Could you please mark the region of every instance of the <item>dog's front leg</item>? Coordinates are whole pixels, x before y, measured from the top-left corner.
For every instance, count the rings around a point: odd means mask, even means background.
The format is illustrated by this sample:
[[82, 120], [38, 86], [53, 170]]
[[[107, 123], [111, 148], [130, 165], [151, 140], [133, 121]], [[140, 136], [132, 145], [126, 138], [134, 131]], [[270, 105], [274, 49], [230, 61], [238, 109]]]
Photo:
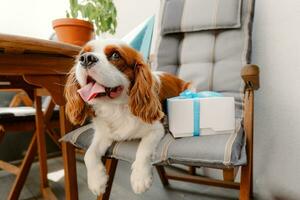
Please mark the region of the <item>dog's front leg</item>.
[[152, 183], [152, 164], [151, 166], [152, 159], [152, 155], [164, 134], [164, 129], [161, 123], [157, 123], [153, 129], [146, 133], [145, 134], [145, 135], [141, 140], [138, 148], [136, 154], [136, 159], [132, 165], [131, 184], [134, 192], [136, 193], [140, 193], [144, 192], [149, 189]]
[[[107, 129], [105, 126], [101, 127], [101, 131], [97, 126], [95, 128], [95, 132], [94, 137], [91, 144], [86, 153], [84, 159], [87, 169], [87, 177], [89, 189], [96, 195], [104, 194], [105, 190], [108, 177], [106, 174], [105, 167], [103, 164], [101, 159], [105, 154], [107, 150], [112, 143], [112, 140], [108, 138]], [[99, 123], [98, 126], [99, 128]]]

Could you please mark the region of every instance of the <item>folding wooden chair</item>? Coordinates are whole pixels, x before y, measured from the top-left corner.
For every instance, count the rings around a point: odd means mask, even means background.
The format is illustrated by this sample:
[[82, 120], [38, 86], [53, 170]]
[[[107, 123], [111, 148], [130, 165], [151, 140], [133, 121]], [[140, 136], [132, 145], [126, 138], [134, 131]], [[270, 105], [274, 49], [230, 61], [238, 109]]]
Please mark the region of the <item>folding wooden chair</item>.
[[[153, 65], [154, 69], [175, 74], [188, 81], [192, 81], [194, 87], [199, 91], [207, 90], [219, 92], [226, 96], [231, 96], [235, 98], [236, 108], [236, 129], [234, 133], [174, 139], [168, 132], [161, 141], [154, 155], [153, 162], [164, 185], [168, 185], [170, 180], [184, 181], [234, 189], [240, 189], [240, 200], [247, 200], [251, 198], [252, 192], [253, 154], [253, 124], [254, 90], [259, 89], [259, 70], [257, 66], [250, 64], [252, 27], [254, 12], [254, 0], [233, 0], [229, 1], [193, 0], [188, 1], [170, 0], [162, 0], [158, 29], [158, 33]], [[139, 141], [127, 141], [112, 145], [106, 155], [106, 168], [110, 178], [106, 192], [97, 199], [105, 200], [109, 199], [111, 186], [118, 160], [134, 161], [136, 151]], [[87, 125], [68, 134], [63, 138], [80, 148], [85, 149], [89, 147], [94, 131], [92, 125]], [[223, 178], [213, 179], [206, 176], [198, 176], [194, 167], [202, 167], [222, 170]], [[180, 170], [170, 170], [164, 167], [172, 165], [182, 165], [189, 166], [188, 171]], [[241, 177], [240, 181], [235, 182], [235, 177], [239, 168], [241, 168]]]
[[[17, 89], [8, 89], [6, 90], [2, 89], [2, 91], [10, 91], [17, 92], [10, 103], [9, 107], [1, 107], [0, 110], [0, 143], [3, 138], [6, 132], [35, 132], [35, 109], [33, 106], [32, 100], [30, 98], [24, 91]], [[16, 177], [9, 194], [8, 199], [17, 199], [19, 196], [28, 174], [31, 166], [37, 153], [37, 137], [35, 133], [34, 133], [25, 155], [19, 167], [7, 162], [0, 160], [0, 168], [17, 176]], [[57, 119], [58, 116], [54, 117], [53, 116], [55, 105], [49, 97], [44, 103], [45, 104], [44, 113], [44, 119], [46, 126], [46, 131], [52, 140], [60, 147], [60, 145], [58, 142], [60, 135], [54, 131], [54, 128], [59, 127]], [[22, 102], [25, 106], [19, 106]]]

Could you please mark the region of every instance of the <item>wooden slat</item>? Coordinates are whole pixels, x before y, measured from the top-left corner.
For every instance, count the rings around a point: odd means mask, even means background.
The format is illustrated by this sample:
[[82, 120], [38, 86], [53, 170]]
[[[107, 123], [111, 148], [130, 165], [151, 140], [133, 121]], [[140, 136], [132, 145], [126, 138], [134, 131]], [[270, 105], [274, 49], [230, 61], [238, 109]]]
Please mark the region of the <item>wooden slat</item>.
[[157, 171], [159, 175], [161, 181], [164, 186], [170, 185], [169, 184], [169, 182], [166, 176], [166, 174], [165, 170], [163, 166], [158, 166], [160, 165], [156, 166]]
[[0, 161], [0, 168], [10, 173], [17, 175], [19, 172], [20, 171], [18, 167], [8, 163], [1, 160]]
[[233, 168], [223, 169], [223, 180], [228, 181], [234, 182], [232, 181], [234, 181], [239, 168], [240, 167], [235, 167]]
[[234, 189], [239, 189], [240, 187], [239, 183], [231, 182], [220, 180], [208, 178], [200, 176], [194, 176], [187, 173], [188, 172], [180, 171], [180, 172], [176, 170], [170, 168], [166, 168], [166, 175], [167, 179], [170, 179], [180, 181], [189, 182], [193, 183], [209, 185], [218, 187], [222, 187]]
[[191, 175], [195, 175], [196, 173], [196, 167], [192, 166], [188, 166], [188, 173]]
[[252, 172], [253, 168], [253, 125], [254, 103], [254, 91], [250, 88], [246, 90], [244, 100], [244, 128], [246, 137], [247, 155], [247, 164], [246, 166], [242, 166], [241, 171], [241, 177], [240, 196], [240, 200], [249, 200], [252, 194], [253, 174]]
[[0, 34], [0, 48], [9, 48], [13, 47], [16, 49], [22, 49], [26, 52], [27, 49], [30, 49], [31, 52], [40, 52], [48, 54], [58, 54], [67, 56], [72, 57], [77, 55], [81, 49], [79, 46], [72, 45], [60, 42], [58, 42], [47, 40], [33, 38], [21, 36], [2, 34]]
[[36, 94], [39, 96], [50, 96], [50, 94], [46, 89], [42, 88], [38, 88], [37, 90], [36, 88]]
[[5, 131], [4, 127], [2, 126], [4, 125], [0, 125], [0, 141], [1, 143], [3, 136], [4, 138]]
[[82, 149], [75, 149], [75, 152], [82, 155], [85, 155], [86, 151]]
[[106, 171], [109, 177], [106, 188], [105, 193], [99, 196], [98, 196], [97, 200], [109, 200], [111, 190], [114, 178], [115, 173], [117, 166], [118, 160], [113, 158], [107, 158], [106, 157], [105, 162]]
[[[53, 114], [55, 108], [55, 104], [53, 103], [52, 99], [51, 99], [46, 107], [46, 110], [44, 114], [44, 119], [45, 123], [48, 123], [50, 121]], [[38, 91], [37, 94], [38, 96]]]
[[57, 200], [56, 196], [54, 194], [51, 189], [52, 188], [47, 187], [42, 189], [43, 198], [47, 200]]
[[19, 95], [22, 97], [20, 97], [22, 101], [25, 106], [33, 106], [33, 102], [28, 95], [24, 92], [23, 92]]
[[73, 67], [74, 63], [74, 58], [70, 58], [53, 56], [38, 54], [19, 54], [15, 55], [11, 54], [5, 54], [0, 56], [0, 75], [21, 75], [28, 74], [33, 75], [44, 74], [42, 75], [49, 74], [64, 74], [68, 73], [71, 68]]
[[19, 92], [16, 93], [18, 94], [15, 94], [13, 98], [10, 102], [9, 107], [16, 107], [20, 105], [22, 102], [24, 105], [25, 106], [33, 106], [33, 103], [29, 96], [28, 97], [27, 93], [22, 90]]
[[[6, 89], [2, 88], [0, 88], [0, 92], [19, 92], [24, 91], [22, 89], [10, 88]], [[0, 76], [0, 78], [1, 78], [1, 77]]]
[[[34, 97], [33, 92], [34, 88], [36, 88], [36, 86], [28, 84], [23, 78], [22, 76], [18, 75], [11, 75], [9, 76], [5, 75], [1, 75], [2, 68], [3, 69], [8, 70], [5, 65], [4, 67], [0, 66], [0, 78], [1, 82], [3, 81], [11, 83], [8, 85], [0, 85], [0, 90], [5, 90], [14, 92], [20, 91], [21, 88], [24, 92], [26, 92], [30, 99], [33, 100]], [[0, 56], [1, 58], [1, 54]], [[20, 73], [19, 71], [18, 73]]]
[[46, 130], [46, 132], [48, 135], [57, 146], [58, 147], [61, 149], [61, 143], [59, 141], [60, 137], [57, 137], [57, 136], [53, 130], [49, 127], [47, 125]]
[[[62, 146], [63, 159], [64, 163], [65, 181], [65, 191], [66, 195], [65, 199], [68, 200], [76, 200], [78, 199], [78, 195], [77, 174], [76, 169], [75, 148], [70, 143], [62, 142], [61, 146]], [[60, 114], [60, 125], [61, 137], [62, 137], [70, 131], [72, 127], [69, 121], [67, 120], [65, 110], [65, 106], [60, 106], [59, 112]]]
[[13, 200], [18, 199], [21, 191], [24, 184], [29, 171], [35, 155], [37, 151], [37, 140], [36, 133], [35, 133], [32, 139], [28, 149], [20, 167], [20, 172], [17, 176], [9, 194], [7, 199], [9, 200]]
[[36, 124], [36, 130], [38, 145], [39, 166], [40, 168], [40, 175], [41, 189], [47, 188], [49, 186], [47, 176], [48, 169], [47, 168], [47, 155], [45, 137], [44, 119], [44, 115], [42, 109], [41, 97], [35, 94], [35, 100], [34, 102], [36, 110], [35, 118]]
[[15, 94], [11, 101], [10, 102], [9, 107], [16, 107], [20, 105], [22, 101], [20, 95], [21, 94]]
[[41, 76], [35, 75], [27, 75], [23, 76], [25, 81], [28, 83], [38, 86], [43, 87], [41, 88], [46, 88], [49, 93], [51, 94], [52, 99], [56, 105], [64, 105], [65, 103], [65, 99], [63, 95], [64, 91], [64, 87], [66, 76], [64, 75], [59, 75], [55, 74], [57, 75], [39, 75]]
[[[46, 131], [55, 144], [60, 148], [61, 148], [61, 144], [58, 142], [60, 138], [59, 134], [55, 134], [57, 133], [53, 131], [54, 126], [53, 128], [50, 123], [51, 121], [51, 118], [53, 114], [55, 108], [55, 104], [53, 103], [52, 99], [51, 99], [48, 104], [46, 110], [44, 114], [44, 122], [46, 129]], [[42, 94], [37, 92], [37, 95]], [[54, 127], [56, 128], [59, 128], [59, 126]]]
[[21, 54], [25, 51], [23, 50], [25, 49], [21, 48], [16, 47], [18, 48], [12, 47], [5, 47], [4, 52], [7, 53], [17, 54]]

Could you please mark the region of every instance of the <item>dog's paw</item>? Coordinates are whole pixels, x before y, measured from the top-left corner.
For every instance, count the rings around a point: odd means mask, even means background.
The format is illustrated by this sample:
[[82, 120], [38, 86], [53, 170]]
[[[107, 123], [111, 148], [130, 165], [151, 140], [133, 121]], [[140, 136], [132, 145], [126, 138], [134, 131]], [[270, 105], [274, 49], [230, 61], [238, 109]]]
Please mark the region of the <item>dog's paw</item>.
[[135, 167], [133, 166], [132, 170], [131, 179], [131, 183], [134, 193], [139, 194], [144, 192], [148, 190], [150, 187], [152, 183], [153, 177], [152, 179], [152, 174], [151, 167], [147, 166], [141, 168], [139, 167]]
[[106, 186], [108, 178], [108, 177], [105, 172], [96, 173], [92, 173], [88, 174], [88, 186], [90, 190], [91, 190], [93, 194], [98, 196], [99, 195], [105, 193]]

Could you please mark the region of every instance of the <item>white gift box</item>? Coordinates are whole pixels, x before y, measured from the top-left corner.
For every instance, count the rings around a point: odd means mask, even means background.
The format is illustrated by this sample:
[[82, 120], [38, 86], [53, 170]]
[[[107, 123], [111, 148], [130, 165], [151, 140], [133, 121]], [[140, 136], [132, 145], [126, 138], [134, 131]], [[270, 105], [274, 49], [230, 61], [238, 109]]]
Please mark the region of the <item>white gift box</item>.
[[182, 137], [196, 136], [207, 135], [231, 133], [235, 131], [235, 106], [233, 97], [219, 97], [197, 98], [178, 98], [174, 97], [167, 100], [168, 113], [169, 129], [175, 138]]

